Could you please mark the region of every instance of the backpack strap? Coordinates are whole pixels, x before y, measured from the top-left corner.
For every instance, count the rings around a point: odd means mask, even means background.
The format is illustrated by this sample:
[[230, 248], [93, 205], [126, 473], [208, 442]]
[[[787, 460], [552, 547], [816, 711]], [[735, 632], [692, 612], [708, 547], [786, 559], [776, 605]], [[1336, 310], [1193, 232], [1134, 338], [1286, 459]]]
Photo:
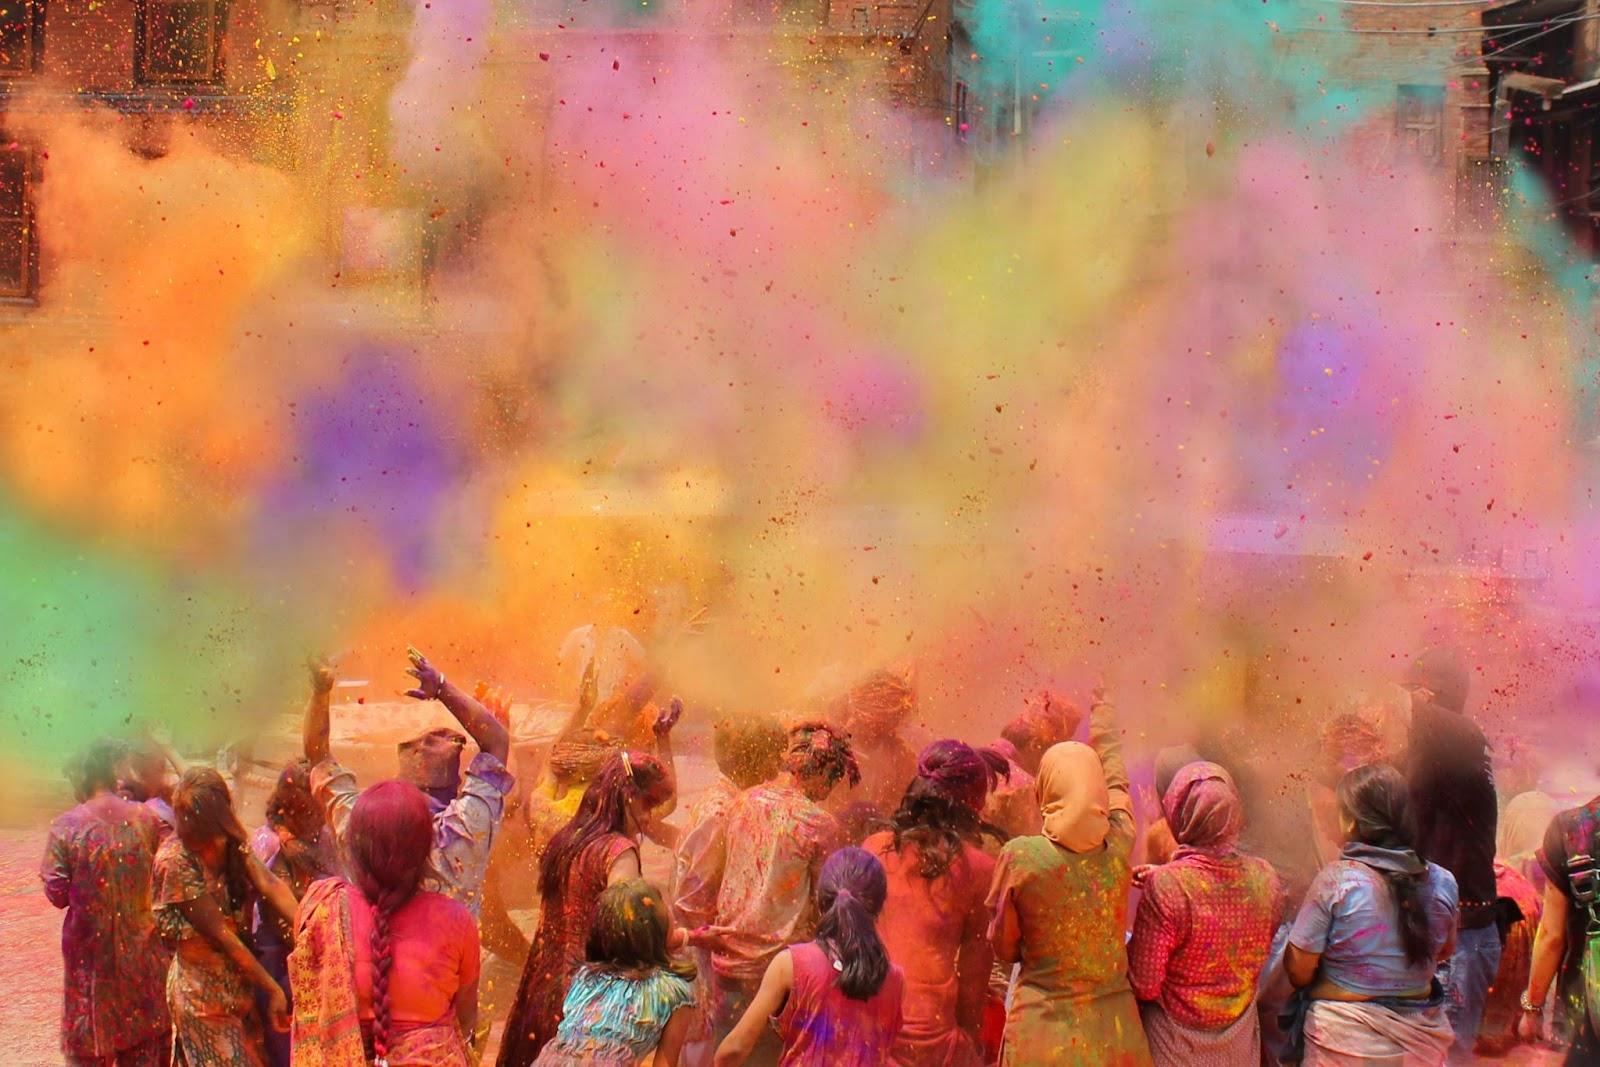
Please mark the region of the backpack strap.
[[1600, 909], [1595, 906], [1600, 893], [1600, 841], [1600, 819], [1588, 808], [1583, 808], [1566, 833], [1567, 858], [1566, 867], [1572, 899], [1588, 913], [1590, 933], [1599, 932]]

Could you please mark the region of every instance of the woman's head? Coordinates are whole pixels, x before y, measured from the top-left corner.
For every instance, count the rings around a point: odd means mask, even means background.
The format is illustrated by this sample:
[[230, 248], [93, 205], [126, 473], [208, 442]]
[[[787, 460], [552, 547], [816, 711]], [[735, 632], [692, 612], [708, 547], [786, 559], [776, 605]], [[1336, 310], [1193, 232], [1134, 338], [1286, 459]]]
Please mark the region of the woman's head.
[[1163, 796], [1163, 812], [1174, 838], [1179, 845], [1206, 851], [1224, 851], [1232, 849], [1236, 844], [1244, 823], [1243, 803], [1231, 777], [1225, 769], [1213, 762], [1189, 762], [1177, 772]]
[[325, 822], [322, 809], [311, 792], [309, 762], [302, 759], [287, 764], [281, 772], [265, 805], [265, 818], [270, 826], [288, 831], [293, 837], [308, 840], [317, 836]]
[[1037, 790], [1043, 821], [1043, 833], [1050, 840], [1073, 852], [1088, 852], [1102, 847], [1109, 831], [1110, 797], [1101, 760], [1093, 748], [1078, 742], [1062, 742], [1051, 747], [1040, 761]]
[[117, 783], [117, 767], [124, 754], [123, 747], [117, 742], [107, 739], [96, 739], [67, 763], [66, 774], [78, 801], [87, 800], [98, 792], [114, 790]]
[[682, 973], [681, 965], [672, 960], [668, 947], [670, 924], [667, 910], [661, 892], [642, 879], [630, 879], [607, 887], [600, 895], [587, 943], [587, 959], [592, 963], [625, 969], [640, 970], [660, 968]]
[[1389, 849], [1414, 849], [1415, 825], [1407, 783], [1397, 770], [1384, 764], [1368, 764], [1351, 769], [1339, 780], [1336, 790], [1342, 829], [1346, 840]]
[[887, 896], [886, 874], [880, 861], [870, 853], [858, 847], [847, 847], [834, 852], [824, 863], [818, 877], [816, 899], [821, 916], [816, 929], [816, 940], [827, 948], [839, 965], [838, 983], [841, 991], [853, 999], [866, 1000], [877, 993], [888, 976], [890, 965], [886, 950], [876, 930], [876, 921]]
[[797, 784], [810, 799], [817, 801], [824, 800], [841, 780], [847, 780], [852, 788], [861, 781], [861, 772], [848, 736], [828, 724], [820, 722], [806, 722], [791, 728], [783, 768], [793, 776]]
[[410, 899], [427, 872], [433, 837], [433, 823], [426, 797], [419, 788], [406, 781], [390, 780], [371, 786], [359, 796], [351, 812], [345, 838], [352, 877], [373, 907], [392, 911]]
[[607, 833], [641, 835], [651, 824], [654, 812], [672, 798], [672, 781], [660, 759], [646, 753], [619, 749], [606, 759], [585, 791], [575, 815], [550, 841], [541, 860], [540, 891], [547, 902], [558, 898], [564, 884], [567, 871], [588, 844]]
[[754, 713], [721, 720], [715, 725], [713, 737], [714, 756], [719, 770], [742, 790], [772, 779], [776, 775], [782, 763], [788, 740], [786, 732], [776, 718], [762, 713]]
[[996, 778], [994, 765], [976, 750], [957, 740], [941, 740], [926, 747], [919, 759], [917, 772], [890, 821], [897, 853], [908, 844], [916, 845], [920, 876], [932, 880], [942, 876], [960, 854], [964, 842], [988, 832], [1004, 840], [1003, 833], [982, 823], [979, 815]]
[[220, 847], [226, 848], [231, 844], [242, 846], [247, 842], [247, 836], [232, 806], [231, 795], [226, 782], [216, 770], [208, 767], [194, 767], [184, 773], [173, 796], [172, 804], [179, 840], [191, 851], [198, 852]]

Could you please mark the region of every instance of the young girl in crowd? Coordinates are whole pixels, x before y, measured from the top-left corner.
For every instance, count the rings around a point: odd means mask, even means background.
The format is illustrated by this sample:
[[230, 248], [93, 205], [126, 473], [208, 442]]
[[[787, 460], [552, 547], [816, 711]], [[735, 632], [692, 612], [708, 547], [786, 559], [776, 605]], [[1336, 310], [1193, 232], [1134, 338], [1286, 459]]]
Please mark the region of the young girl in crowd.
[[1241, 799], [1228, 772], [1212, 762], [1191, 762], [1174, 774], [1162, 798], [1164, 818], [1177, 848], [1168, 862], [1143, 873], [1141, 896], [1129, 949], [1131, 985], [1138, 999], [1152, 1058], [1157, 1067], [1255, 1067], [1261, 1059], [1259, 1018], [1255, 1003], [1257, 979], [1270, 948], [1279, 913], [1279, 886], [1267, 862], [1241, 853], [1236, 846], [1245, 821]]
[[313, 884], [300, 910], [290, 968], [295, 1004], [293, 1047], [296, 1067], [344, 1067], [377, 1059], [393, 1067], [467, 1067], [469, 1060], [464, 1034], [471, 1034], [476, 1015], [479, 945], [476, 923], [465, 906], [443, 894], [421, 890], [434, 835], [427, 797], [412, 784], [392, 779], [363, 791], [351, 812], [346, 835], [351, 882], [333, 877]]
[[607, 887], [600, 897], [587, 943], [587, 960], [570, 983], [556, 1037], [545, 1046], [534, 1063], [539, 1067], [631, 1067], [648, 1062], [652, 1067], [676, 1067], [694, 1018], [693, 966], [674, 962], [669, 954], [670, 922], [660, 892], [636, 877]]
[[585, 947], [601, 891], [608, 886], [640, 877], [639, 841], [653, 821], [655, 811], [673, 799], [672, 781], [666, 767], [652, 755], [622, 750], [611, 754], [586, 790], [576, 816], [550, 841], [541, 860], [539, 886], [542, 904], [539, 930], [526, 964], [498, 1058], [498, 1067], [528, 1067], [555, 1035], [570, 982], [584, 961]]
[[251, 911], [258, 897], [286, 920], [292, 921], [298, 904], [289, 889], [254, 857], [233, 806], [227, 785], [213, 768], [192, 768], [184, 774], [173, 796], [176, 832], [163, 843], [155, 859], [153, 900], [157, 930], [176, 952], [166, 986], [174, 1033], [173, 1067], [263, 1067], [267, 1061], [262, 1028], [255, 1006], [254, 989], [265, 992], [273, 1028], [283, 1030], [289, 1024], [285, 991], [249, 948]]
[[818, 877], [817, 904], [821, 916], [812, 941], [789, 946], [772, 960], [749, 1007], [716, 1052], [715, 1067], [738, 1067], [746, 1062], [762, 1034], [774, 1017], [783, 1046], [780, 1067], [880, 1067], [888, 1061], [901, 1024], [904, 975], [890, 961], [875, 924], [886, 899], [887, 883], [883, 865], [864, 849], [848, 847], [831, 854]]
[[1314, 879], [1291, 930], [1283, 966], [1291, 983], [1310, 999], [1304, 1022], [1304, 1067], [1370, 1064], [1436, 1065], [1442, 1063], [1454, 1037], [1435, 978], [1438, 963], [1450, 957], [1455, 943], [1457, 890], [1450, 872], [1417, 856], [1409, 790], [1400, 773], [1385, 765], [1366, 765], [1350, 771], [1339, 782], [1336, 795], [1344, 842], [1341, 858], [1325, 866]]
[[904, 1021], [889, 1060], [900, 1067], [981, 1067], [983, 1061], [979, 1037], [993, 955], [987, 939], [988, 915], [985, 901], [996, 862], [979, 847], [985, 830], [1003, 840], [1003, 832], [987, 828], [978, 818], [996, 776], [992, 766], [975, 750], [961, 741], [941, 740], [927, 747], [919, 757], [916, 773], [891, 820], [891, 829], [867, 838], [862, 847], [882, 861], [887, 875], [887, 904], [878, 928], [891, 958], [906, 974]]

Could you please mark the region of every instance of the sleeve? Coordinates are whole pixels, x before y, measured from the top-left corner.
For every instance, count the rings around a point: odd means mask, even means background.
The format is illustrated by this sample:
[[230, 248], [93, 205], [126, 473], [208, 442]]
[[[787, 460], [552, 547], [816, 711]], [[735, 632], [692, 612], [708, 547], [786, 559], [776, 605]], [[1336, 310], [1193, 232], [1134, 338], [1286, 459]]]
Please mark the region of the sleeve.
[[985, 903], [985, 909], [988, 915], [988, 928], [985, 935], [992, 942], [1000, 932], [1005, 908], [1014, 892], [1022, 883], [1024, 878], [1015, 861], [1015, 853], [1009, 844], [1001, 852]]
[[65, 908], [69, 905], [71, 880], [71, 862], [70, 849], [64, 836], [57, 827], [52, 827], [47, 840], [45, 853], [41, 867], [41, 877], [45, 894], [50, 903], [57, 908]]
[[355, 776], [340, 765], [330, 757], [317, 764], [311, 771], [311, 788], [313, 795], [323, 807], [330, 825], [339, 841], [343, 842], [350, 813], [360, 792]]
[[678, 877], [672, 911], [680, 924], [692, 928], [708, 924], [712, 921], [726, 863], [726, 813], [704, 819], [690, 830], [680, 842], [675, 861]]
[[990, 911], [986, 904], [985, 893], [992, 878], [992, 865], [985, 864], [982, 874], [984, 892], [974, 893], [968, 913], [963, 922], [962, 937], [956, 962], [958, 990], [956, 1022], [958, 1026], [975, 1034], [980, 1028], [993, 964], [993, 950], [988, 938]]
[[476, 841], [490, 841], [504, 813], [505, 799], [515, 785], [515, 779], [498, 758], [486, 752], [479, 752], [470, 762], [457, 796], [436, 819], [436, 825], [459, 838]]
[[1547, 879], [1567, 899], [1571, 900], [1571, 889], [1569, 877], [1566, 814], [1562, 813], [1554, 817], [1545, 831], [1542, 845], [1537, 854], [1539, 864]]
[[1158, 999], [1165, 983], [1168, 962], [1179, 938], [1179, 932], [1184, 923], [1182, 894], [1159, 869], [1151, 874], [1140, 900], [1129, 947], [1129, 980], [1136, 998], [1141, 1001], [1153, 1001]]
[[1102, 702], [1092, 708], [1090, 714], [1090, 743], [1100, 758], [1104, 772], [1109, 796], [1109, 814], [1110, 826], [1107, 842], [1110, 849], [1125, 856], [1131, 853], [1136, 834], [1136, 821], [1134, 817], [1128, 775], [1122, 753], [1121, 731], [1112, 705]]
[[1303, 951], [1320, 955], [1324, 952], [1333, 919], [1334, 909], [1339, 899], [1338, 875], [1334, 866], [1330, 865], [1322, 869], [1312, 882], [1289, 933], [1289, 943]]
[[198, 899], [208, 893], [203, 872], [193, 854], [181, 847], [164, 846], [157, 857], [154, 870], [152, 903], [158, 908]]
[[1455, 877], [1446, 869], [1430, 862], [1429, 866], [1430, 880], [1433, 890], [1429, 906], [1430, 929], [1436, 932], [1435, 939], [1441, 946], [1447, 942], [1457, 926], [1459, 905], [1459, 888]]

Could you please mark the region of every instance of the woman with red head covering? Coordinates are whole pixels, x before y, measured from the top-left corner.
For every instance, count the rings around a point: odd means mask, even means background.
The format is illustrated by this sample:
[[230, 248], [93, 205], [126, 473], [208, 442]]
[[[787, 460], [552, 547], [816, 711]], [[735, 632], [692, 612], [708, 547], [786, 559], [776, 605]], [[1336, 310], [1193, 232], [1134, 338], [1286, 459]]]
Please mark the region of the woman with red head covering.
[[902, 1024], [889, 1060], [900, 1067], [979, 1067], [983, 1062], [979, 1039], [992, 956], [987, 937], [988, 913], [985, 900], [996, 862], [978, 846], [985, 831], [1004, 841], [1004, 834], [981, 823], [979, 815], [996, 778], [992, 766], [973, 748], [957, 740], [939, 740], [922, 751], [916, 773], [892, 818], [890, 830], [870, 836], [862, 846], [881, 861], [887, 874], [887, 902], [877, 924], [891, 961], [903, 969], [906, 977]]
[[585, 792], [576, 816], [548, 843], [540, 862], [539, 889], [542, 903], [540, 925], [519, 986], [498, 1059], [498, 1067], [528, 1067], [557, 1032], [569, 983], [585, 961], [585, 950], [601, 892], [608, 886], [641, 876], [638, 844], [658, 812], [674, 797], [671, 776], [659, 759], [644, 753], [621, 750], [608, 757]]
[[345, 837], [351, 881], [333, 877], [313, 883], [300, 907], [289, 965], [295, 1007], [292, 1040], [295, 1067], [354, 1067], [376, 1061], [392, 1067], [467, 1067], [470, 1061], [466, 1038], [475, 1026], [480, 955], [477, 925], [467, 907], [446, 895], [421, 889], [433, 844], [433, 818], [427, 797], [413, 784], [392, 779], [364, 790], [351, 809]]
[[1254, 1005], [1257, 977], [1266, 960], [1277, 920], [1279, 888], [1276, 876], [1266, 861], [1238, 852], [1237, 843], [1244, 822], [1242, 802], [1228, 771], [1211, 762], [1192, 762], [1179, 770], [1162, 796], [1163, 813], [1178, 846], [1170, 862], [1147, 870], [1130, 946], [1130, 981], [1138, 1000], [1154, 1064], [1202, 1067], [1253, 1067], [1260, 1059], [1259, 1017]]

